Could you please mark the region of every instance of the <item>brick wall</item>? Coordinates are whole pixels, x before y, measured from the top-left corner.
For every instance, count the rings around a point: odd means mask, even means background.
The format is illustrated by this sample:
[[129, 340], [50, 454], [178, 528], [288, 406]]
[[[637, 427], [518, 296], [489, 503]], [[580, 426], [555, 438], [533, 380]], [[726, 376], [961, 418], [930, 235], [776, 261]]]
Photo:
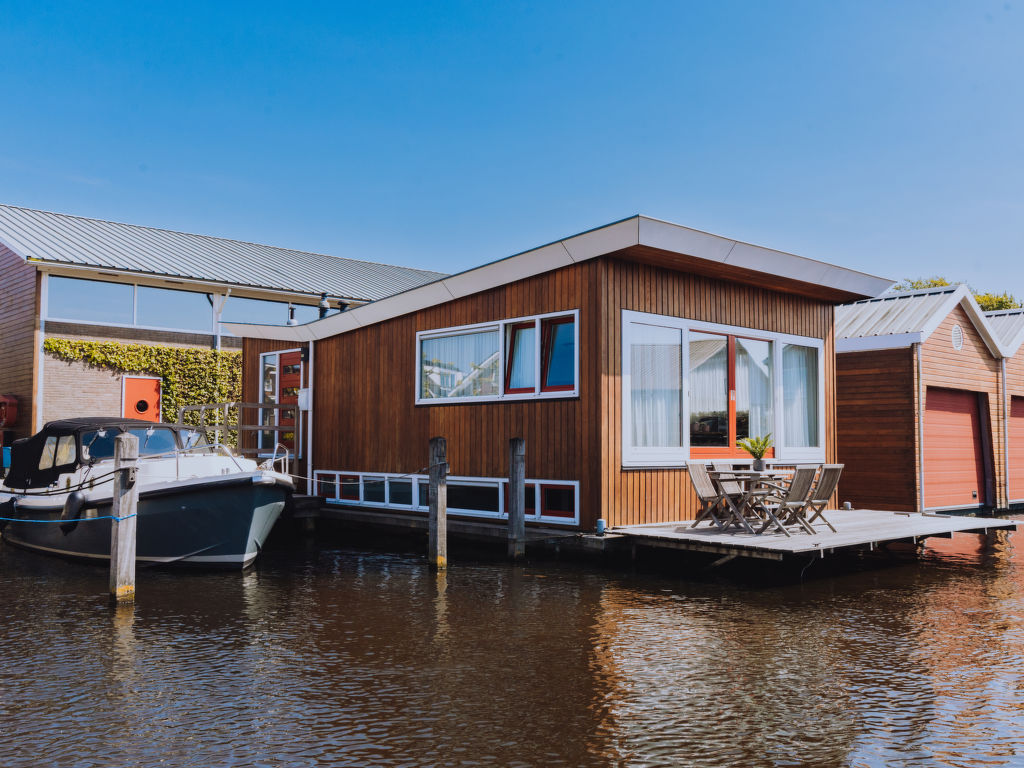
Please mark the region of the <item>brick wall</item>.
[[16, 437], [24, 437], [32, 432], [33, 371], [37, 317], [36, 304], [37, 278], [36, 269], [26, 264], [22, 259], [0, 244], [0, 347], [3, 351], [4, 361], [0, 369], [0, 394], [14, 394], [19, 400], [19, 416], [14, 428]]
[[46, 353], [43, 357], [45, 392], [43, 408], [43, 421], [84, 416], [121, 416], [121, 373], [93, 367], [81, 361], [62, 361]]

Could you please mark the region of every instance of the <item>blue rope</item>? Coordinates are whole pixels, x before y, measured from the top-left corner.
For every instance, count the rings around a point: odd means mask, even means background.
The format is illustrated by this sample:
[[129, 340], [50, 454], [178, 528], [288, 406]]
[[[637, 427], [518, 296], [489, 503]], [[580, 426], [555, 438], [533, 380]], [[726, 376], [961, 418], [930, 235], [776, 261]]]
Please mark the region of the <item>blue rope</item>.
[[39, 520], [16, 518], [0, 517], [0, 521], [49, 524], [58, 523], [85, 522], [96, 520], [115, 520], [122, 521], [137, 516], [137, 512], [133, 514], [119, 517], [111, 515], [94, 517], [47, 520]]

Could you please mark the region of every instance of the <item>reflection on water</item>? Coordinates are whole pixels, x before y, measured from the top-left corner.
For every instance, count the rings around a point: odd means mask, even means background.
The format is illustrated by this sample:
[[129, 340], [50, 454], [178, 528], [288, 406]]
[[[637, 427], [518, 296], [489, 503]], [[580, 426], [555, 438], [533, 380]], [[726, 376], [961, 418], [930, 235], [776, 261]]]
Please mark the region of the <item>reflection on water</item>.
[[431, 573], [417, 556], [284, 542], [267, 552], [260, 569], [241, 574], [140, 573], [137, 605], [112, 609], [106, 601], [106, 571], [1, 547], [0, 584], [5, 620], [0, 637], [0, 765], [282, 765], [404, 765], [983, 766], [1024, 764], [1024, 558], [1011, 535], [931, 540], [919, 561], [804, 582], [755, 586], [607, 572], [549, 563], [519, 567], [461, 560], [446, 574]]

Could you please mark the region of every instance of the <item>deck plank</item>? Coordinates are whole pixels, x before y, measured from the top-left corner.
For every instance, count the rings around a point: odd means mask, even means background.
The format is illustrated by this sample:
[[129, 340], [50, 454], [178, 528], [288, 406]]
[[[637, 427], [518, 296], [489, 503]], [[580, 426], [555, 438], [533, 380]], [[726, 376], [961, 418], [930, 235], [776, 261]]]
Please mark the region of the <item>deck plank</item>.
[[616, 527], [614, 533], [633, 538], [637, 543], [652, 546], [664, 545], [676, 548], [691, 543], [701, 548], [710, 545], [732, 549], [738, 553], [769, 552], [783, 554], [829, 553], [836, 550], [882, 544], [896, 541], [962, 532], [984, 533], [990, 530], [1016, 528], [1020, 521], [995, 518], [910, 514], [876, 510], [834, 510], [826, 514], [837, 530], [834, 534], [823, 524], [815, 523], [816, 535], [795, 531], [788, 537], [780, 533], [758, 535], [741, 532], [722, 532], [707, 522], [691, 529], [692, 520]]

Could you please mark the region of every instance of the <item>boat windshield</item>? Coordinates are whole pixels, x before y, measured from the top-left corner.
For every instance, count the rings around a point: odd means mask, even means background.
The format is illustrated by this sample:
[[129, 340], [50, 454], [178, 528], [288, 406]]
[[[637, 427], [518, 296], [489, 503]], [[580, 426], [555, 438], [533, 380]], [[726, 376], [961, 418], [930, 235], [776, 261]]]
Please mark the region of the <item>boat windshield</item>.
[[190, 454], [200, 454], [213, 455], [217, 453], [217, 449], [210, 445], [205, 432], [199, 429], [180, 432], [183, 446]]
[[172, 455], [177, 450], [177, 446], [173, 430], [160, 427], [151, 427], [149, 428], [131, 428], [128, 432], [137, 437], [139, 442], [139, 456], [145, 456], [160, 454]]
[[[150, 456], [158, 454], [171, 454], [178, 449], [173, 430], [163, 427], [152, 427], [148, 428], [133, 428], [127, 431], [138, 439], [139, 456]], [[82, 433], [81, 441], [82, 449], [81, 457], [83, 461], [97, 461], [114, 457], [114, 439], [120, 432], [115, 427], [101, 430], [93, 430]]]
[[114, 439], [119, 431], [112, 428], [83, 432], [81, 439], [81, 460], [86, 461], [92, 461], [112, 458], [114, 454]]

